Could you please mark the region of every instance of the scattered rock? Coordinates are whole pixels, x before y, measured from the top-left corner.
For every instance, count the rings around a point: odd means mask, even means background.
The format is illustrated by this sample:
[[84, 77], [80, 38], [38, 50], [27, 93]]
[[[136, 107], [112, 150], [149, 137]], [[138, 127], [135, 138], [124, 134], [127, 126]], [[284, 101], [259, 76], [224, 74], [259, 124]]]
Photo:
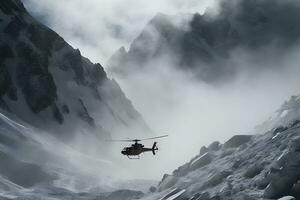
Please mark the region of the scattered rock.
[[277, 135], [275, 134], [280, 133], [285, 131], [289, 128], [284, 126], [280, 126], [278, 127], [273, 131], [273, 135]]
[[80, 106], [81, 106], [79, 112], [78, 110], [78, 115], [82, 120], [86, 122], [93, 127], [95, 127], [95, 123], [93, 118], [90, 116], [88, 111], [82, 100], [83, 99], [78, 99]]
[[223, 172], [219, 172], [213, 175], [203, 184], [202, 188], [205, 189], [203, 188], [213, 187], [221, 183], [225, 178], [229, 176], [232, 172], [228, 171], [221, 171]]
[[190, 168], [189, 167], [189, 163], [187, 163], [183, 165], [178, 168], [179, 169], [174, 170], [173, 175], [175, 176], [179, 176], [177, 177], [181, 176], [184, 176], [188, 173]]
[[158, 190], [159, 192], [166, 189], [170, 188], [175, 185], [178, 179], [177, 177], [171, 175], [165, 174], [163, 177], [162, 181], [159, 184]]
[[64, 120], [64, 118], [56, 104], [55, 103], [52, 107], [53, 116], [56, 121], [60, 124], [63, 124]]
[[300, 122], [300, 120], [295, 120], [291, 125], [291, 127], [293, 127], [299, 124]]
[[209, 151], [216, 151], [220, 149], [221, 147], [221, 146], [220, 142], [216, 141], [212, 143], [208, 146]]
[[294, 184], [290, 192], [290, 194], [298, 199], [300, 199], [300, 183], [298, 180], [298, 182]]
[[236, 148], [243, 144], [247, 143], [248, 142], [252, 139], [252, 135], [235, 135], [226, 142], [225, 141], [224, 147], [227, 148]]
[[208, 152], [198, 157], [190, 163], [190, 170], [194, 170], [205, 166], [206, 165], [207, 165], [212, 162], [212, 155]]
[[259, 172], [261, 172], [263, 168], [262, 167], [255, 164], [251, 166], [246, 170], [245, 174], [244, 172], [244, 177], [248, 178], [252, 178], [259, 174], [261, 173]]
[[63, 114], [69, 114], [70, 112], [69, 107], [65, 104], [61, 106], [61, 110]]
[[202, 146], [200, 149], [200, 155], [202, 155], [209, 151], [209, 150], [206, 146]]
[[153, 193], [157, 191], [157, 188], [154, 186], [152, 186], [149, 188], [149, 192]]
[[300, 137], [297, 137], [299, 138], [295, 138], [292, 142], [291, 140], [290, 146], [290, 150], [296, 152], [300, 152]]

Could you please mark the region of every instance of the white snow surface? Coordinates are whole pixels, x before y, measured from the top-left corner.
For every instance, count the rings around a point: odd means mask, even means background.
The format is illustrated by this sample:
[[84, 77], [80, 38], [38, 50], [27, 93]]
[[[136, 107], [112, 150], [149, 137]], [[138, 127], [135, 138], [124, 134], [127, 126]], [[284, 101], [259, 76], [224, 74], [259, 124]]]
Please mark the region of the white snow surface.
[[[179, 196], [174, 197], [174, 200], [218, 199], [222, 200], [243, 199], [292, 199], [293, 194], [299, 192], [299, 186], [293, 188], [294, 185], [299, 184], [300, 176], [299, 165], [300, 167], [300, 123], [292, 123], [298, 118], [289, 118], [293, 121], [286, 121], [286, 130], [279, 132], [281, 133], [274, 132], [275, 127], [265, 133], [261, 132], [260, 134], [254, 135], [251, 141], [247, 142], [236, 148], [225, 148], [223, 144], [219, 150], [210, 150], [205, 154], [196, 156], [189, 162], [175, 170], [171, 175], [165, 175], [158, 187], [158, 191], [153, 194], [144, 196], [143, 200], [164, 199], [165, 195], [171, 193], [174, 188], [180, 191], [185, 190], [185, 192]], [[194, 163], [207, 155], [211, 155], [212, 161], [204, 166], [201, 166], [195, 169]]]
[[[140, 189], [148, 184], [146, 180], [137, 182], [140, 187], [134, 186], [135, 182], [126, 181], [120, 182], [119, 177], [123, 177], [126, 172], [120, 167], [107, 160], [85, 154], [69, 146], [43, 131], [35, 128], [19, 120], [12, 115], [8, 117], [0, 112], [0, 155], [4, 154], [19, 162], [29, 163], [36, 166], [50, 176], [55, 176], [54, 180], [49, 182], [39, 182], [29, 188], [21, 186], [15, 183], [7, 177], [3, 176], [0, 170], [0, 199], [17, 199], [40, 200], [77, 199], [84, 199], [89, 200], [94, 199], [109, 192], [125, 188], [132, 189]], [[9, 138], [9, 141], [13, 141], [16, 145], [11, 146], [3, 142], [3, 138]]]

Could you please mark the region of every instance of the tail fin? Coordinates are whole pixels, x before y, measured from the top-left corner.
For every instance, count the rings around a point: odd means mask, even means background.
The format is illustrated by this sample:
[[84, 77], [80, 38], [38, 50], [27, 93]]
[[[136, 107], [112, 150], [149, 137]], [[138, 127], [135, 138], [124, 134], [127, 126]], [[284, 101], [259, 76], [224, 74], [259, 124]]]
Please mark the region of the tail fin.
[[157, 142], [154, 142], [152, 147], [152, 151], [153, 155], [155, 155], [155, 151], [158, 150], [157, 145], [156, 147]]

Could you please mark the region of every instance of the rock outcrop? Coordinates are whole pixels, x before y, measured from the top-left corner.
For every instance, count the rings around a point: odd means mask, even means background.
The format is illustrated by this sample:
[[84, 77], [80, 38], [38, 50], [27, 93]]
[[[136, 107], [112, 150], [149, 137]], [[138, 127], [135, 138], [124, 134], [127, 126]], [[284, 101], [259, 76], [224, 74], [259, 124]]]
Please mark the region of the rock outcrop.
[[100, 64], [94, 64], [82, 56], [79, 50], [72, 47], [61, 37], [56, 33], [34, 19], [26, 10], [20, 0], [4, 0], [0, 2], [0, 106], [4, 109], [16, 115], [26, 122], [55, 133], [58, 136], [71, 137], [76, 131], [76, 134], [82, 132], [82, 129], [87, 129], [102, 138], [109, 138], [114, 134], [119, 134], [121, 129], [127, 134], [136, 130], [146, 133], [149, 129], [139, 113], [135, 109], [115, 81], [108, 78], [103, 68]]

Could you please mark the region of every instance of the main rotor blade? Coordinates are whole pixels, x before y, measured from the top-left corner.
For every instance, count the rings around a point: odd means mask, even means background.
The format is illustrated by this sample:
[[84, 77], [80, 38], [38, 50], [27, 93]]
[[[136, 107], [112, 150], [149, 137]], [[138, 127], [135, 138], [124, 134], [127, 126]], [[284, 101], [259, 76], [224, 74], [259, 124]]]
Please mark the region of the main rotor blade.
[[159, 138], [168, 137], [168, 135], [164, 135], [160, 136], [148, 138], [141, 139], [141, 141], [146, 140], [150, 140]]
[[124, 140], [105, 140], [108, 142], [134, 142], [139, 141], [141, 140], [135, 139], [126, 139]]

